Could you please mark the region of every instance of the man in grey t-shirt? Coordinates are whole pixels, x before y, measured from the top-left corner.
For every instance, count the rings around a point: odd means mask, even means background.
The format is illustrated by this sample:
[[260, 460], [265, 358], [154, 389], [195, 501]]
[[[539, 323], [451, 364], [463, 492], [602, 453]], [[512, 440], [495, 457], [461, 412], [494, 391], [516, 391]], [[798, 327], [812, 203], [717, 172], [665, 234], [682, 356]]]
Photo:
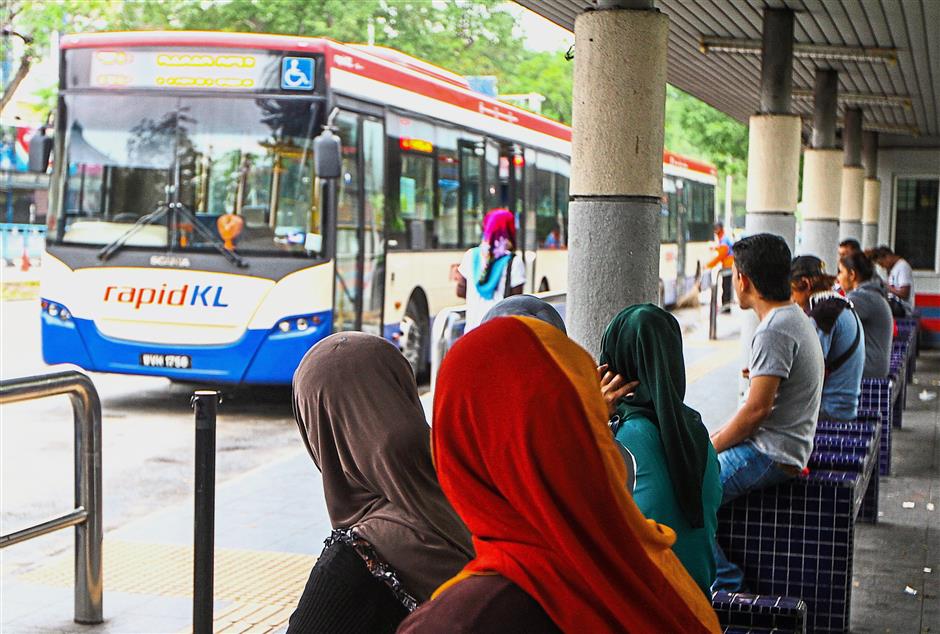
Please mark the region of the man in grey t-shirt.
[[812, 322], [798, 305], [792, 304], [769, 309], [753, 335], [749, 368], [750, 381], [754, 382], [758, 377], [775, 377], [780, 379], [771, 410], [752, 433], [750, 439], [757, 449], [781, 465], [793, 466], [800, 470], [805, 467], [812, 451], [824, 375], [824, 361], [816, 332]]
[[[801, 309], [790, 301], [790, 251], [782, 237], [767, 234], [759, 234], [742, 239], [734, 245], [733, 283], [741, 307], [754, 309], [761, 321], [754, 334], [748, 368], [750, 384], [747, 400], [733, 417], [711, 437], [719, 456], [724, 504], [750, 491], [775, 485], [799, 474], [806, 465], [812, 450], [824, 376], [824, 364], [822, 350], [813, 324]], [[711, 590], [739, 591], [743, 582], [743, 572], [728, 560], [716, 543], [715, 552], [717, 576]]]

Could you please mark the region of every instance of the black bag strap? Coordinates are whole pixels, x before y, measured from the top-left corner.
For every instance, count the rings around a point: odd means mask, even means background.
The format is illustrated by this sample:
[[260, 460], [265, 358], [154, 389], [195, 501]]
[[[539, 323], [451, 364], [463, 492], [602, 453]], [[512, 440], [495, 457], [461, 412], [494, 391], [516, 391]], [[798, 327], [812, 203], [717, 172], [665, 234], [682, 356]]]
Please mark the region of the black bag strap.
[[510, 258], [507, 264], [505, 271], [505, 285], [503, 297], [504, 298], [510, 297], [511, 287], [512, 289], [511, 282], [512, 266], [514, 259], [516, 256], [515, 252], [510, 253]]
[[855, 319], [857, 327], [854, 340], [847, 350], [830, 363], [826, 358], [825, 370], [828, 375], [833, 373], [843, 366], [852, 356], [859, 347], [861, 340], [862, 326], [856, 312], [852, 306], [845, 308], [851, 311]]

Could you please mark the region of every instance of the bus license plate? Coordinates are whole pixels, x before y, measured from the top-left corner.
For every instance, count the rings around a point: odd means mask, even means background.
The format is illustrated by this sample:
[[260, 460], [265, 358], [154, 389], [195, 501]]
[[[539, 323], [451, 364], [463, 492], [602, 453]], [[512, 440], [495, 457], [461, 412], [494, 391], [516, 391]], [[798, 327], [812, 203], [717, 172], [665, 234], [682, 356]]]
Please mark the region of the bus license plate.
[[187, 355], [147, 353], [140, 354], [140, 364], [145, 367], [180, 369], [189, 369], [191, 366], [191, 358]]

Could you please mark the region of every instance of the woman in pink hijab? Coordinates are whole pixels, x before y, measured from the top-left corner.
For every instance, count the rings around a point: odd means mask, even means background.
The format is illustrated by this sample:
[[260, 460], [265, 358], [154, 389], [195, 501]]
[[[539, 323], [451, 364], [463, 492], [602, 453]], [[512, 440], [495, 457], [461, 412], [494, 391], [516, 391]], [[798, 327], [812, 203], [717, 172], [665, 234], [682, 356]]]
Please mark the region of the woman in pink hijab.
[[514, 215], [507, 209], [499, 208], [490, 211], [484, 219], [482, 240], [480, 245], [467, 251], [458, 269], [457, 296], [467, 300], [465, 333], [478, 326], [488, 311], [505, 297], [521, 294], [525, 281], [525, 265], [522, 257], [517, 257], [516, 225]]

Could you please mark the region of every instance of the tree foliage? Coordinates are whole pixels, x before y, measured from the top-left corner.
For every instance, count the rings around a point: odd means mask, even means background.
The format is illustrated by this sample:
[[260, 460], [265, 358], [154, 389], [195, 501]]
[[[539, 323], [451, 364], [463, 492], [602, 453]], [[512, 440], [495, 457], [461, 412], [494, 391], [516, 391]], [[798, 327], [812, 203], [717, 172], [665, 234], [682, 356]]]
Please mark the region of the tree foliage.
[[[501, 8], [505, 0], [29, 0], [7, 0], [7, 22], [35, 39], [37, 51], [44, 49], [55, 31], [72, 32], [112, 30], [182, 29], [277, 33], [329, 37], [338, 41], [366, 42], [371, 32], [375, 44], [392, 47], [463, 75], [496, 75], [502, 93], [538, 93], [546, 96], [542, 113], [570, 125], [574, 62], [565, 60], [562, 52], [534, 52], [526, 49], [513, 15]], [[722, 174], [744, 175], [746, 162], [747, 134], [745, 126], [670, 85], [667, 90], [665, 142], [671, 150], [713, 162]]]
[[665, 145], [670, 149], [679, 153], [686, 153], [713, 163], [720, 173], [736, 176], [744, 176], [746, 169], [748, 135], [746, 126], [695, 98], [672, 86], [667, 86]]

